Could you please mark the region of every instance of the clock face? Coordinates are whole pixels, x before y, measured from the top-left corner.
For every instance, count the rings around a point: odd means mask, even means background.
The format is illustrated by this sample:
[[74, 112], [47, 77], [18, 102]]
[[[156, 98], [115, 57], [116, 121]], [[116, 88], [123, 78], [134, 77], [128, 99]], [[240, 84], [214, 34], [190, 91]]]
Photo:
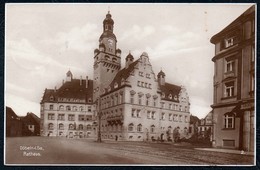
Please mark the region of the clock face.
[[108, 39], [108, 43], [111, 47], [113, 44], [113, 40], [112, 39]]

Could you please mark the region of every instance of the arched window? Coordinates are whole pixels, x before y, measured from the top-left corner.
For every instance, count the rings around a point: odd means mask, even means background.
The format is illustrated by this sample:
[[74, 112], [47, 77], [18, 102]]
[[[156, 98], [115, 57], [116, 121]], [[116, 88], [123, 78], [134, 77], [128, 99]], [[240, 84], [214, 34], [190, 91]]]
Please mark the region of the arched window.
[[107, 54], [105, 57], [106, 60], [109, 60], [110, 58]]
[[61, 122], [59, 125], [59, 130], [64, 130], [64, 126]]
[[172, 129], [172, 127], [170, 125], [168, 128], [169, 133], [171, 133]]
[[53, 124], [54, 123], [49, 123], [48, 125], [48, 129], [51, 130], [53, 130], [54, 129]]
[[66, 106], [66, 110], [69, 111], [71, 110], [71, 107], [70, 106]]
[[165, 93], [162, 93], [162, 98], [166, 97], [165, 96]]
[[92, 129], [90, 124], [88, 124], [87, 127], [87, 131], [91, 131], [91, 129]]
[[64, 110], [64, 106], [62, 105], [60, 105], [59, 108], [59, 110]]
[[155, 126], [153, 125], [151, 125], [150, 129], [151, 133], [154, 133], [155, 131]]
[[75, 106], [73, 106], [73, 111], [77, 111], [77, 107]]
[[234, 123], [235, 125], [235, 114], [231, 112], [227, 113], [224, 115], [224, 124], [223, 122], [224, 128], [234, 128], [235, 127]]
[[83, 130], [83, 125], [81, 123], [79, 126], [79, 130]]
[[172, 99], [172, 95], [170, 93], [169, 95], [169, 99]]
[[69, 130], [73, 130], [74, 129], [74, 125], [73, 124], [69, 124]]
[[134, 126], [133, 123], [130, 123], [128, 126], [128, 131], [130, 131], [130, 132], [134, 130]]
[[113, 58], [112, 61], [115, 62], [118, 60], [115, 58]]
[[79, 109], [81, 111], [83, 111], [83, 106], [80, 106]]
[[140, 123], [137, 127], [137, 131], [140, 132], [142, 131], [142, 125]]

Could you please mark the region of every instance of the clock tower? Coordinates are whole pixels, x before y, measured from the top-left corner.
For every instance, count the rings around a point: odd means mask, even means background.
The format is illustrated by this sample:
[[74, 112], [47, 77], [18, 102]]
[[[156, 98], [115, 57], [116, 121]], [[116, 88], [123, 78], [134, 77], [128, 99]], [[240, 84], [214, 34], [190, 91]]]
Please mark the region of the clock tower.
[[93, 81], [94, 79], [93, 86], [93, 97], [94, 103], [98, 97], [103, 93], [105, 89], [107, 89], [110, 84], [120, 69], [121, 67], [121, 50], [117, 48], [117, 41], [116, 37], [113, 32], [114, 26], [114, 22], [111, 15], [109, 11], [106, 15], [106, 17], [103, 22], [103, 32], [100, 37], [99, 40], [99, 48], [94, 50], [94, 74]]

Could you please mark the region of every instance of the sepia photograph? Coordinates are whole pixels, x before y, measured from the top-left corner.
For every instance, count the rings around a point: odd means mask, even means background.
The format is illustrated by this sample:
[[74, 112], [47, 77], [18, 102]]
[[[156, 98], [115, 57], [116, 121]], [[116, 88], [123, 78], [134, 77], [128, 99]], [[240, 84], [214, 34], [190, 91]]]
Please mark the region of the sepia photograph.
[[139, 3], [7, 3], [5, 7], [5, 63], [4, 164], [10, 166], [128, 166], [256, 166], [256, 157], [255, 77], [256, 73], [256, 17], [257, 5], [253, 3]]

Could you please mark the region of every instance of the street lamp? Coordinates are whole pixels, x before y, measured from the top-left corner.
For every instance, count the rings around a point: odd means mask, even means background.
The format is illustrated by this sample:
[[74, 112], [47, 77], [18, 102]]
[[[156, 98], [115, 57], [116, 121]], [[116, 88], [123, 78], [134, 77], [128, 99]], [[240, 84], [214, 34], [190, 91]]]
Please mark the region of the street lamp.
[[100, 100], [100, 96], [97, 100], [97, 110], [98, 124], [98, 131], [97, 142], [101, 143], [102, 142], [101, 137], [101, 128], [100, 130], [101, 126], [101, 115]]

